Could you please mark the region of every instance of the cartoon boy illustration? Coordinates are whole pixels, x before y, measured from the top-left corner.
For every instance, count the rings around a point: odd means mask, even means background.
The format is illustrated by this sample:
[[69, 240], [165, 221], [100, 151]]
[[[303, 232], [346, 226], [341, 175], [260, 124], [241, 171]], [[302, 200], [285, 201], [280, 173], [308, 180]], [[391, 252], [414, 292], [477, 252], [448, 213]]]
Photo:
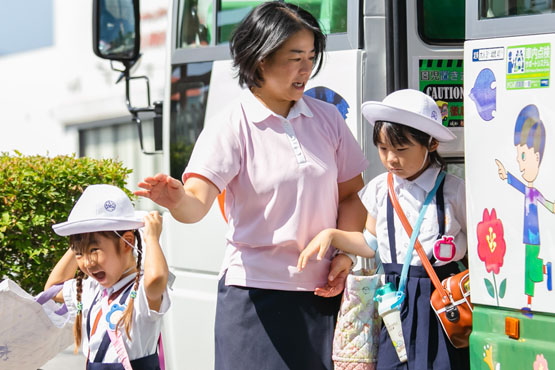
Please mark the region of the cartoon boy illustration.
[[507, 183], [525, 195], [524, 204], [523, 242], [525, 246], [525, 293], [527, 297], [527, 310], [530, 310], [535, 284], [543, 281], [543, 275], [547, 273], [547, 288], [551, 291], [551, 261], [544, 265], [543, 260], [538, 258], [540, 250], [540, 239], [538, 217], [538, 203], [554, 213], [554, 203], [546, 200], [533, 184], [539, 173], [539, 167], [543, 156], [545, 145], [545, 127], [539, 116], [539, 111], [535, 105], [528, 105], [520, 111], [515, 124], [514, 141], [517, 151], [517, 160], [522, 177], [526, 184], [523, 183], [505, 169], [502, 163], [496, 159], [499, 176], [502, 180], [507, 180]]

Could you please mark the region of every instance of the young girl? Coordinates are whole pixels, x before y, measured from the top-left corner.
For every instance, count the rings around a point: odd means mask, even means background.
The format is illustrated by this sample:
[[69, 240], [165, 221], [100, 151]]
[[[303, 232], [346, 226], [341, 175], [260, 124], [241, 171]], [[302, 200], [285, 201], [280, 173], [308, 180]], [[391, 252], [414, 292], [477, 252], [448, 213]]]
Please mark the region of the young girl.
[[[419, 91], [406, 89], [394, 92], [386, 97], [382, 102], [365, 102], [362, 107], [363, 116], [374, 126], [373, 141], [377, 147], [381, 161], [388, 172], [374, 178], [359, 194], [362, 201], [368, 212], [365, 232], [346, 232], [334, 229], [326, 229], [313, 239], [299, 257], [298, 268], [302, 269], [310, 256], [318, 253], [319, 259], [331, 245], [343, 251], [366, 257], [373, 257], [377, 251], [383, 264], [387, 282], [392, 282], [397, 288], [410, 239], [389, 201], [387, 179], [388, 173], [392, 174], [395, 194], [411, 225], [415, 225], [425, 198], [434, 185], [440, 172], [445, 170], [446, 164], [437, 151], [439, 143], [452, 140], [456, 137], [442, 124], [440, 111], [434, 100]], [[434, 288], [417, 254], [413, 251], [401, 312], [402, 324], [408, 359], [407, 363], [400, 362], [385, 326], [381, 330], [377, 369], [469, 369], [468, 349], [457, 349], [450, 344], [430, 305], [430, 296]], [[457, 261], [462, 260], [466, 252], [466, 218], [464, 181], [448, 174], [440, 184], [434, 199], [427, 208], [418, 238], [440, 279], [459, 272]], [[455, 244], [455, 252], [447, 257], [434, 250], [437, 240], [445, 235], [452, 236]], [[377, 236], [377, 243], [370, 241]]]
[[[70, 248], [54, 268], [44, 288], [64, 282], [63, 289], [55, 299], [60, 302], [65, 302], [69, 311], [76, 316], [74, 330], [76, 349], [81, 345], [87, 360], [87, 369], [133, 369], [149, 370], [160, 369], [156, 348], [161, 329], [161, 318], [171, 305], [166, 289], [168, 278], [168, 268], [159, 243], [161, 228], [161, 216], [156, 212], [147, 213], [143, 219], [134, 211], [131, 201], [121, 189], [110, 185], [92, 185], [87, 187], [73, 208], [67, 221], [53, 226], [55, 233], [64, 236], [70, 236]], [[141, 237], [137, 229], [144, 226], [144, 238], [147, 250], [142, 249]], [[78, 267], [77, 277], [72, 280]], [[140, 271], [143, 262], [144, 272]], [[135, 249], [137, 257], [133, 254]]]

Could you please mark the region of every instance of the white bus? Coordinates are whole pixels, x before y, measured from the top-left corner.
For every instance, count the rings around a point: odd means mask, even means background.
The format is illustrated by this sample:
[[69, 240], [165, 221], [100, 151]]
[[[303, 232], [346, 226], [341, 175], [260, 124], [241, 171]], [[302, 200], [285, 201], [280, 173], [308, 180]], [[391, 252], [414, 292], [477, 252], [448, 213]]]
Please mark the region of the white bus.
[[[512, 208], [504, 209], [504, 204], [522, 204], [522, 196], [501, 186], [493, 159], [482, 157], [492, 155], [487, 149], [497, 146], [496, 137], [509, 136], [494, 117], [502, 117], [500, 107], [517, 109], [523, 103], [515, 95], [538, 105], [546, 123], [555, 113], [549, 78], [553, 58], [545, 56], [555, 38], [543, 35], [555, 31], [554, 5], [551, 0], [307, 0], [292, 0], [315, 15], [328, 35], [327, 53], [321, 73], [307, 84], [307, 93], [336, 104], [371, 164], [364, 175], [365, 182], [383, 171], [367, 125], [361, 116], [360, 104], [368, 100], [381, 100], [390, 92], [403, 88], [419, 89], [433, 97], [441, 109], [444, 122], [457, 136], [457, 140], [439, 148], [449, 165], [450, 172], [465, 178], [465, 158], [467, 189], [469, 259], [475, 320], [470, 343], [472, 369], [535, 369], [549, 362], [555, 367], [555, 339], [554, 296], [549, 289], [539, 290], [528, 310], [519, 311], [523, 294], [524, 258], [516, 247], [507, 248], [502, 271], [494, 285], [478, 251], [480, 235], [476, 230], [483, 210], [495, 207], [503, 211], [505, 238], [508, 244], [522, 246], [522, 209], [517, 217], [511, 217]], [[143, 111], [158, 109], [159, 137], [156, 148], [163, 150], [164, 166], [159, 170], [180, 179], [196, 140], [206, 122], [238, 94], [239, 86], [232, 70], [228, 42], [232, 30], [259, 1], [221, 0], [173, 0], [169, 14], [171, 20], [167, 43], [167, 68], [164, 101], [145, 108], [134, 108], [128, 99], [128, 106], [140, 126], [139, 114]], [[226, 223], [216, 201], [209, 214], [198, 224], [187, 225], [176, 222], [168, 212], [164, 216], [163, 244], [171, 270], [177, 276], [171, 292], [173, 307], [165, 318], [163, 332], [167, 369], [212, 369], [214, 362], [214, 324], [217, 278], [224, 253]], [[480, 105], [469, 97], [470, 89], [477, 79], [476, 73], [489, 63], [498, 75], [497, 88], [508, 78], [503, 72], [510, 61], [509, 49], [520, 47], [525, 52], [540, 44], [548, 69], [541, 86], [502, 94], [498, 88], [497, 113], [492, 110], [489, 127], [478, 122]], [[95, 52], [103, 58], [123, 61], [126, 81], [130, 79], [130, 69], [139, 56], [139, 0], [95, 0]], [[543, 169], [542, 187], [555, 189], [555, 176]], [[551, 262], [555, 258], [555, 250], [552, 244], [543, 246], [541, 257]], [[541, 237], [549, 244], [555, 237], [547, 224]], [[544, 167], [555, 160], [555, 153], [547, 147]], [[555, 199], [555, 191], [544, 190], [546, 198]], [[540, 217], [541, 223], [554, 222], [543, 213]], [[107, 12], [116, 17], [115, 21], [100, 17]], [[525, 86], [535, 73], [519, 81]], [[496, 89], [493, 80], [486, 80], [489, 89]], [[472, 77], [463, 90], [463, 81], [470, 73]], [[508, 164], [515, 157], [508, 154], [503, 161]], [[555, 139], [548, 126], [548, 143]], [[481, 188], [480, 196], [473, 198], [475, 188]], [[466, 126], [466, 153], [463, 132]], [[502, 280], [506, 283], [501, 297]], [[504, 332], [506, 322], [511, 332]]]

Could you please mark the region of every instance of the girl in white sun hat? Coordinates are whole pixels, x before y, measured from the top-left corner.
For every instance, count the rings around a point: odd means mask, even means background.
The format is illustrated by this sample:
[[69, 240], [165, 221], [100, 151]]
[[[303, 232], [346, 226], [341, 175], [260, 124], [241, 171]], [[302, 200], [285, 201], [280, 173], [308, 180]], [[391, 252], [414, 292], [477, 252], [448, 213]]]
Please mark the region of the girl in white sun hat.
[[[308, 245], [299, 258], [299, 268], [303, 268], [309, 257], [315, 254], [322, 255], [329, 245], [365, 257], [373, 257], [378, 254], [383, 264], [387, 282], [399, 289], [402, 269], [409, 246], [410, 238], [393, 208], [388, 192], [388, 177], [392, 178], [393, 190], [410, 224], [414, 227], [426, 198], [434, 187], [436, 192], [424, 214], [418, 237], [422, 246], [440, 279], [459, 272], [458, 261], [464, 258], [467, 249], [465, 195], [463, 180], [449, 174], [445, 175], [446, 164], [437, 151], [439, 143], [453, 140], [455, 136], [443, 125], [440, 110], [432, 98], [416, 90], [407, 89], [393, 92], [381, 102], [370, 101], [362, 104], [362, 114], [373, 127], [373, 142], [377, 146], [380, 158], [387, 172], [371, 180], [359, 194], [368, 214], [364, 233], [327, 229], [318, 234]], [[469, 358], [468, 349], [457, 349], [450, 344], [430, 305], [430, 294], [435, 289], [417, 254], [413, 253], [407, 259], [410, 263], [401, 305], [402, 328], [408, 360], [404, 363], [400, 361], [386, 328], [381, 329], [377, 369], [469, 369]], [[447, 246], [439, 240], [450, 240]]]
[[[57, 235], [69, 236], [70, 248], [54, 268], [44, 288], [64, 282], [63, 288], [55, 300], [64, 302], [76, 318], [74, 328], [76, 350], [80, 345], [87, 359], [87, 369], [132, 369], [151, 370], [160, 369], [157, 351], [157, 344], [161, 329], [161, 318], [171, 305], [166, 288], [168, 279], [168, 267], [159, 243], [162, 225], [161, 216], [156, 212], [138, 214], [135, 210], [129, 198], [122, 190], [114, 186], [101, 184], [88, 186], [73, 208], [67, 221], [52, 226]], [[144, 226], [146, 249], [142, 248], [141, 236], [138, 229]], [[77, 270], [77, 277], [73, 279]]]

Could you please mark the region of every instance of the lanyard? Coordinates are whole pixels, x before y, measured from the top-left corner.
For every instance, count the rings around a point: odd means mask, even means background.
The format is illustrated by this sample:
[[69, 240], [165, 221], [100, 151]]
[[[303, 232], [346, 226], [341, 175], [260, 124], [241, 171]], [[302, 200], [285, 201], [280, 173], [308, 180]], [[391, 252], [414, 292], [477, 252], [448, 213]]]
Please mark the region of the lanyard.
[[[397, 302], [392, 305], [392, 307], [396, 307], [402, 303], [405, 297], [405, 289], [408, 271], [412, 257], [414, 246], [417, 241], [417, 238], [428, 206], [435, 195], [442, 181], [445, 176], [445, 172], [441, 171], [437, 178], [434, 186], [430, 192], [427, 195], [420, 211], [419, 216], [414, 228], [410, 234], [410, 240], [408, 249], [406, 253], [405, 259], [402, 270], [400, 279], [399, 288], [397, 292]], [[394, 205], [398, 205], [398, 203], [393, 188], [393, 177], [391, 173], [388, 174], [389, 195]], [[401, 218], [400, 214], [397, 215]]]

